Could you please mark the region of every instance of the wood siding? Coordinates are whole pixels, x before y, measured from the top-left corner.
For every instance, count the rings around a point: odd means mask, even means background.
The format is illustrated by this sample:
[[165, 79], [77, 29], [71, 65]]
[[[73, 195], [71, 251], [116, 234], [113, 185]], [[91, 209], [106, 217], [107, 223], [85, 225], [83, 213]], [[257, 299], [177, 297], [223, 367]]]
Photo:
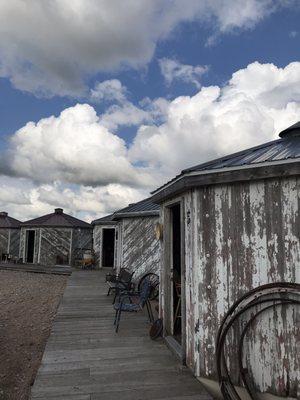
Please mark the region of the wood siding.
[[[292, 177], [250, 182], [219, 185], [198, 188], [184, 193], [185, 227], [185, 257], [186, 279], [185, 295], [186, 299], [186, 361], [196, 376], [216, 379], [215, 354], [215, 339], [221, 321], [229, 306], [247, 291], [262, 284], [279, 281], [300, 282], [300, 226], [299, 213], [300, 191], [299, 178]], [[299, 312], [291, 306], [264, 313], [260, 317], [247, 338], [245, 352], [250, 370], [257, 388], [262, 392], [270, 392], [278, 395], [296, 397], [299, 392], [299, 354], [296, 350], [296, 337], [299, 337]], [[229, 340], [225, 355], [236, 384], [240, 384], [237, 369], [237, 358], [234, 349], [238, 340], [241, 326], [236, 326]], [[167, 307], [165, 294], [168, 283], [164, 281], [162, 285], [162, 308]], [[291, 386], [286, 386], [287, 380]]]
[[40, 228], [39, 231], [41, 236], [40, 239], [40, 243], [37, 243], [39, 250], [38, 262], [43, 265], [53, 265], [57, 264], [57, 258], [61, 257], [65, 260], [67, 265], [70, 260], [70, 248], [72, 237], [72, 228]]
[[12, 229], [11, 228], [10, 233], [9, 252], [12, 256], [18, 258], [19, 256], [20, 238], [20, 229]]
[[20, 235], [20, 229], [0, 228], [0, 258], [2, 253], [8, 253], [14, 257], [19, 257]]
[[51, 227], [35, 228], [37, 227], [27, 227], [21, 229], [20, 250], [20, 255], [25, 261], [26, 253], [26, 230], [36, 230], [35, 240], [34, 257], [33, 264], [38, 263], [44, 265], [55, 265], [57, 262], [57, 257], [63, 257], [66, 261], [67, 264], [74, 265], [74, 260], [77, 258], [82, 259], [84, 250], [88, 249], [92, 249], [92, 229], [86, 229]]
[[120, 262], [121, 267], [126, 268], [131, 271], [135, 271], [133, 277], [134, 281], [138, 281], [144, 274], [150, 272], [159, 273], [160, 257], [160, 243], [155, 236], [155, 226], [159, 219], [158, 217], [134, 217], [130, 218], [125, 218], [120, 221], [120, 229], [119, 231], [121, 235], [118, 248], [121, 253]]
[[9, 229], [0, 228], [0, 254], [4, 253], [8, 253], [9, 247], [8, 249], [9, 239]]
[[72, 264], [74, 263], [75, 259], [83, 259], [83, 255], [85, 250], [91, 250], [93, 246], [93, 233], [92, 229], [82, 229], [75, 228], [74, 230], [73, 228], [72, 243]]

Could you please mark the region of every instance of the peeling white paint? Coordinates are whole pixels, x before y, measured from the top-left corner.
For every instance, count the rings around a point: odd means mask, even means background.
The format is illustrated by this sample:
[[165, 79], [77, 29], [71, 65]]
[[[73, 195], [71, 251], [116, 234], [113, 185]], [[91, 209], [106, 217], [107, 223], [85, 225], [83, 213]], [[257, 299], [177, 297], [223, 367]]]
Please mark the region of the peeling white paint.
[[[262, 284], [279, 281], [300, 282], [300, 227], [299, 212], [300, 192], [299, 178], [290, 177], [241, 183], [219, 185], [194, 189], [184, 194], [185, 214], [186, 322], [186, 346], [187, 364], [197, 376], [216, 379], [215, 355], [215, 339], [221, 321], [226, 311], [243, 293]], [[271, 310], [261, 315], [247, 337], [244, 350], [247, 364], [251, 371], [257, 388], [261, 391], [285, 396], [296, 397], [299, 377], [299, 349], [297, 357], [297, 347], [296, 338], [299, 333], [299, 314], [293, 306], [278, 307], [275, 312]], [[246, 319], [244, 318], [229, 337], [226, 349], [226, 356], [236, 384], [239, 384], [235, 351], [240, 329]], [[286, 393], [287, 380], [291, 383]], [[163, 224], [168, 223], [162, 215]], [[161, 301], [166, 301], [162, 295]], [[160, 291], [164, 293], [164, 286]]]

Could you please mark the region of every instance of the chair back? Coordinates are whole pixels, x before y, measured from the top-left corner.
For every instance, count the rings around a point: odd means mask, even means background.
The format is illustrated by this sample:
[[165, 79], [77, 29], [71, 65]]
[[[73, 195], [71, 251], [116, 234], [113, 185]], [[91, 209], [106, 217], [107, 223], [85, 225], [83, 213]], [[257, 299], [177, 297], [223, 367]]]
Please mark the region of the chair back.
[[144, 307], [145, 304], [149, 298], [150, 293], [151, 289], [151, 283], [149, 279], [147, 278], [143, 281], [140, 293], [140, 296], [139, 303], [141, 307]]
[[120, 271], [119, 280], [125, 283], [130, 283], [132, 279], [133, 273], [131, 273], [125, 269], [123, 269]]

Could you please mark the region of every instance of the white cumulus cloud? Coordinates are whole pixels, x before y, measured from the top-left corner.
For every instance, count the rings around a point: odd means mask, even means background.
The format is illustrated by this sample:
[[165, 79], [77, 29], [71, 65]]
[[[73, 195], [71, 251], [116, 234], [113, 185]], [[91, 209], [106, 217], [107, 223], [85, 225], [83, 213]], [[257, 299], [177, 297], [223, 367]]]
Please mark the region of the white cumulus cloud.
[[281, 4], [282, 0], [184, 0], [159, 0], [155, 1], [143, 0], [129, 0], [125, 1], [97, 0], [10, 0], [0, 2], [0, 77], [9, 78], [15, 88], [42, 96], [64, 95], [81, 97], [88, 95], [87, 79], [99, 72], [111, 71], [126, 67], [138, 68], [148, 63], [152, 58], [158, 41], [167, 38], [181, 22], [196, 21], [209, 25], [214, 34], [230, 32], [235, 29], [251, 28]]
[[236, 72], [224, 87], [212, 86], [203, 88], [195, 95], [178, 97], [169, 103], [166, 113], [165, 122], [157, 126], [149, 125], [144, 125], [139, 128], [129, 154], [133, 161], [138, 161], [164, 172], [166, 176], [172, 177], [181, 169], [221, 156], [277, 138], [278, 132], [300, 119], [300, 62], [291, 63], [284, 68], [279, 68], [272, 64], [261, 64], [256, 62]]
[[28, 179], [7, 177], [2, 177], [0, 183], [0, 211], [6, 211], [13, 217], [23, 221], [53, 212], [54, 208], [58, 207], [62, 207], [65, 212], [85, 220], [90, 221], [113, 212], [118, 209], [125, 207], [129, 203], [140, 200], [148, 195], [147, 191], [133, 188], [125, 185], [115, 184], [111, 184], [100, 187], [95, 187], [79, 185], [75, 187], [58, 182], [50, 184], [37, 184]]
[[127, 90], [118, 79], [112, 79], [101, 82], [97, 82], [94, 88], [95, 89], [91, 89], [91, 95], [90, 97], [92, 101], [97, 102], [105, 101], [108, 102], [117, 101], [115, 102], [123, 103], [126, 99], [126, 92]]
[[12, 136], [6, 164], [1, 168], [8, 173], [42, 182], [52, 182], [57, 180], [72, 183], [91, 185], [104, 185], [110, 183], [119, 183], [137, 186], [150, 184], [151, 178], [140, 170], [132, 166], [128, 159], [126, 146], [124, 141], [99, 123], [99, 119], [93, 107], [86, 104], [77, 104], [76, 106], [66, 109], [57, 117], [52, 116], [41, 120], [37, 123], [29, 122]]
[[[152, 115], [151, 123], [144, 123], [138, 127], [133, 143], [129, 145], [104, 125], [106, 113], [98, 116], [92, 106], [80, 104], [65, 110], [58, 116], [43, 119], [36, 123], [30, 122], [12, 135], [8, 154], [1, 154], [0, 206], [19, 218], [23, 215], [29, 218], [51, 211], [54, 207], [61, 206], [78, 217], [92, 219], [110, 212], [147, 196], [149, 192], [177, 174], [181, 169], [277, 138], [280, 131], [300, 120], [300, 62], [290, 63], [282, 69], [274, 65], [255, 62], [233, 74], [230, 80], [221, 87], [217, 86], [202, 87], [194, 96], [181, 96], [169, 101], [165, 99], [143, 99], [138, 108]], [[128, 124], [121, 113], [116, 125], [120, 126]], [[125, 103], [117, 102], [116, 107], [132, 104], [126, 99]]]
[[182, 82], [190, 83], [194, 84], [198, 89], [201, 87], [200, 79], [208, 70], [208, 66], [202, 66], [200, 65], [194, 66], [180, 63], [180, 62], [174, 59], [163, 58], [159, 60], [159, 64], [161, 72], [168, 86], [175, 80], [184, 81]]

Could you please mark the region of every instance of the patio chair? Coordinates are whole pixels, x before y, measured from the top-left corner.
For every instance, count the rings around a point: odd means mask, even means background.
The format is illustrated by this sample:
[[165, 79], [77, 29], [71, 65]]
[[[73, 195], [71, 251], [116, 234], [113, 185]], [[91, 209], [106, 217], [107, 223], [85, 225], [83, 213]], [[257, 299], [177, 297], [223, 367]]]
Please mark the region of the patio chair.
[[[111, 272], [106, 274], [105, 279], [106, 282], [116, 282], [116, 281], [118, 278], [122, 273], [122, 271], [127, 271], [127, 269], [125, 268], [121, 268], [119, 273]], [[115, 269], [114, 270], [115, 272]]]
[[107, 281], [109, 288], [107, 294], [108, 297], [112, 291], [113, 293], [114, 291], [115, 295], [113, 301], [113, 305], [118, 294], [122, 291], [130, 291], [132, 288], [132, 280], [133, 272], [131, 273], [125, 269], [121, 269], [120, 274], [115, 278], [117, 279], [113, 280]]
[[126, 293], [125, 291], [121, 292], [118, 297], [118, 301], [114, 304], [114, 308], [116, 311], [115, 315], [114, 324], [116, 327], [115, 332], [118, 332], [121, 315], [122, 311], [127, 312], [137, 312], [142, 311], [146, 304], [149, 320], [152, 323], [154, 319], [152, 313], [151, 304], [149, 300], [149, 296], [151, 291], [151, 283], [147, 278], [143, 283], [140, 292], [130, 292], [130, 291]]

